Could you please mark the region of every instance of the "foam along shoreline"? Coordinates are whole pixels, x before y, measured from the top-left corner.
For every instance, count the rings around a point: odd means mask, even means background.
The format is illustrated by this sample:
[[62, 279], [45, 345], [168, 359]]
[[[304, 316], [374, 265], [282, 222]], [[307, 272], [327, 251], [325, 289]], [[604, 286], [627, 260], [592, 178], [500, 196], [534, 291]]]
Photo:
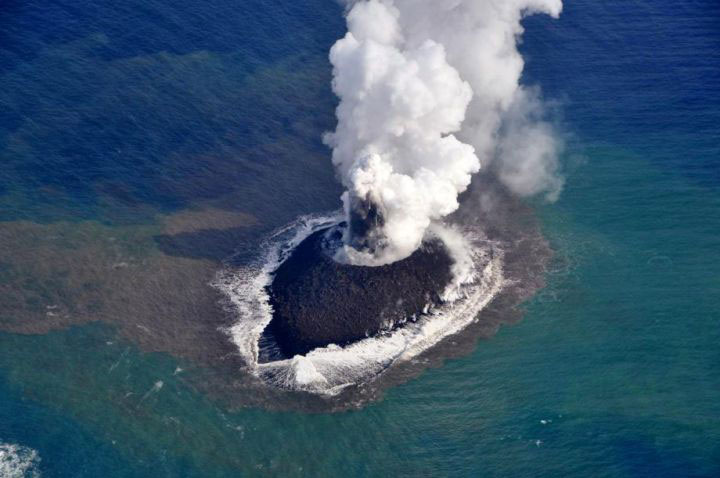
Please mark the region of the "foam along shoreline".
[[306, 216], [283, 228], [271, 236], [264, 246], [264, 253], [256, 264], [236, 270], [221, 271], [215, 285], [225, 292], [237, 315], [237, 322], [228, 331], [250, 371], [268, 385], [289, 390], [300, 390], [326, 395], [335, 395], [348, 386], [362, 384], [373, 380], [394, 364], [410, 360], [448, 336], [457, 333], [474, 321], [477, 315], [502, 288], [504, 282], [502, 270], [502, 252], [496, 243], [486, 240], [479, 230], [471, 229], [457, 230], [435, 227], [433, 232], [448, 248], [454, 260], [453, 279], [442, 295], [446, 302], [430, 308], [414, 322], [409, 322], [400, 328], [344, 346], [328, 345], [292, 358], [260, 363], [262, 333], [273, 318], [268, 288], [272, 282], [274, 273], [290, 256], [295, 248], [311, 234], [338, 223], [343, 218], [338, 214], [323, 216]]

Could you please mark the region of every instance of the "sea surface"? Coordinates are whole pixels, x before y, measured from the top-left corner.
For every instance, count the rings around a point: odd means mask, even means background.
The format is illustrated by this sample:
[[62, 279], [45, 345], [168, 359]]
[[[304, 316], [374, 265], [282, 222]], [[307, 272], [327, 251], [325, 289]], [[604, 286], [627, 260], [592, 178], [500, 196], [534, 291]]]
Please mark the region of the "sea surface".
[[198, 385], [205, 363], [223, 361], [225, 351], [191, 346], [210, 332], [198, 325], [210, 300], [200, 292], [230, 255], [240, 262], [254, 255], [260, 238], [300, 215], [337, 209], [340, 191], [320, 135], [335, 126], [327, 50], [345, 32], [341, 9], [333, 0], [278, 1], [99, 0], [0, 2], [0, 475], [9, 477], [470, 476], [720, 477], [720, 3], [714, 0], [646, 1], [566, 0], [562, 18], [528, 17], [522, 48], [527, 61], [523, 83], [541, 86], [568, 143], [562, 159], [567, 184], [557, 203], [531, 202], [553, 254], [544, 288], [525, 304], [524, 318], [457, 357], [385, 392], [379, 400], [339, 414], [290, 411], [264, 403], [235, 407]]

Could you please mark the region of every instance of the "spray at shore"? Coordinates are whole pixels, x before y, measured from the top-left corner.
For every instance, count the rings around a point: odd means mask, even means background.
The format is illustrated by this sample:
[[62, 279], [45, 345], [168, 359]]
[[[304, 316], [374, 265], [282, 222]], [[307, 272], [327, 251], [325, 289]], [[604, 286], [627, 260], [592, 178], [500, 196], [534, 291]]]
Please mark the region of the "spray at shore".
[[368, 382], [378, 377], [395, 364], [409, 361], [444, 339], [468, 326], [502, 289], [505, 283], [502, 267], [502, 251], [498, 244], [488, 240], [473, 226], [463, 231], [433, 227], [431, 232], [447, 244], [455, 262], [455, 279], [447, 287], [443, 295], [443, 303], [427, 309], [418, 319], [390, 332], [368, 337], [345, 346], [333, 344], [316, 348], [303, 355], [265, 361], [261, 360], [264, 348], [275, 346], [263, 342], [263, 332], [273, 318], [273, 311], [269, 304], [268, 288], [272, 282], [274, 273], [298, 245], [314, 232], [335, 224], [341, 219], [340, 215], [303, 217], [272, 235], [264, 247], [264, 253], [257, 264], [220, 274], [215, 285], [225, 292], [233, 309], [243, 318], [228, 331], [251, 372], [265, 383], [282, 389], [306, 391], [326, 396], [334, 396], [349, 387]]
[[473, 174], [486, 167], [512, 192], [522, 196], [545, 193], [552, 201], [563, 186], [558, 173], [557, 156], [562, 146], [549, 123], [543, 119], [543, 106], [538, 89], [524, 87], [519, 83], [524, 63], [517, 46], [523, 31], [521, 19], [528, 14], [545, 13], [557, 18], [563, 6], [560, 0], [364, 0], [347, 2], [348, 34], [334, 45], [329, 56], [334, 69], [333, 90], [341, 100], [337, 110], [338, 125], [335, 132], [327, 134], [324, 141], [333, 148], [333, 163], [346, 190], [343, 199], [347, 228], [335, 259], [353, 264], [375, 266], [391, 263], [409, 257], [420, 245], [431, 225], [458, 209], [458, 195], [468, 188]]

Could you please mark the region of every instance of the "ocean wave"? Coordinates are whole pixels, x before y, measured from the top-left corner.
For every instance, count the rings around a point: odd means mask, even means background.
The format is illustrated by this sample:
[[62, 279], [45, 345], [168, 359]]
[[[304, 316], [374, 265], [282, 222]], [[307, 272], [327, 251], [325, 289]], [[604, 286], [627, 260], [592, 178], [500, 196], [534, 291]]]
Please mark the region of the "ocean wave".
[[14, 444], [0, 443], [0, 476], [4, 478], [37, 478], [41, 476], [39, 469], [39, 463], [40, 459], [37, 451], [30, 448]]

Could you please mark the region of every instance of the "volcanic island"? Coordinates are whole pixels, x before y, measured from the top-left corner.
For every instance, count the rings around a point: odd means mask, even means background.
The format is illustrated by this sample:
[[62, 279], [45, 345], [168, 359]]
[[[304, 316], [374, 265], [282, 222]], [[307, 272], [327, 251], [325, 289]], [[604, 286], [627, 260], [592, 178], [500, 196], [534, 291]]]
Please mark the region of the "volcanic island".
[[340, 241], [341, 233], [336, 225], [312, 233], [297, 246], [275, 272], [273, 280], [267, 288], [273, 312], [272, 318], [264, 333], [274, 341], [285, 358], [306, 354], [314, 349], [332, 344], [343, 346], [380, 334], [387, 333], [415, 320], [435, 305], [442, 303], [442, 294], [452, 279], [452, 259], [445, 245], [439, 239], [429, 238], [411, 255], [405, 259], [385, 265], [370, 267], [337, 262], [332, 256], [333, 245]]

